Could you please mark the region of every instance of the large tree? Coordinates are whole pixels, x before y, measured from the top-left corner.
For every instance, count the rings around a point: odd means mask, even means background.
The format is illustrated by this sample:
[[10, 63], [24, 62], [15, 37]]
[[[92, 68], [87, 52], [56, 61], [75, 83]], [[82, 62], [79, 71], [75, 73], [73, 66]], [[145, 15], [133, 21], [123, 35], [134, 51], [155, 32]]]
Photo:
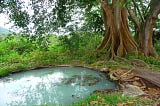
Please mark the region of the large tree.
[[[132, 0], [133, 5], [131, 6], [136, 8], [138, 15], [135, 15], [135, 11], [131, 10], [131, 8], [127, 7], [126, 4], [127, 4], [131, 1], [121, 0], [112, 0], [110, 3], [107, 1], [100, 0], [101, 5], [102, 3], [103, 16], [106, 33], [106, 35], [103, 40], [98, 50], [100, 50], [103, 48], [108, 48], [109, 52], [112, 56], [116, 55], [118, 56], [122, 56], [128, 53], [135, 52], [137, 53], [138, 48], [146, 56], [152, 56], [157, 57], [157, 54], [155, 49], [153, 46], [152, 38], [153, 34], [153, 29], [157, 18], [159, 13], [160, 13], [160, 1], [158, 0], [151, 0], [147, 7], [145, 8], [143, 3], [141, 2], [144, 0], [139, 0], [138, 2], [134, 0]], [[132, 19], [136, 26], [136, 30], [134, 31], [138, 32], [134, 35], [139, 37], [139, 48], [137, 45], [133, 39], [132, 39], [128, 25], [128, 11], [130, 14]], [[141, 4], [140, 7], [137, 3]], [[144, 13], [141, 11], [145, 11]]]
[[[133, 53], [133, 52], [137, 54], [140, 49], [146, 56], [151, 55], [157, 57], [156, 51], [153, 46], [152, 38], [153, 32], [153, 28], [157, 18], [160, 11], [160, 5], [159, 0], [105, 0], [98, 0], [100, 1], [94, 0], [91, 1], [87, 0], [59, 0], [55, 1], [51, 0], [30, 0], [29, 7], [31, 11], [27, 11], [23, 0], [10, 0], [6, 1], [4, 0], [2, 7], [6, 7], [7, 12], [11, 20], [14, 21], [15, 25], [28, 31], [34, 32], [37, 36], [47, 33], [51, 33], [55, 31], [60, 28], [65, 28], [72, 29], [68, 31], [74, 31], [80, 23], [76, 23], [73, 25], [68, 26], [67, 22], [70, 22], [73, 18], [75, 13], [80, 12], [85, 16], [84, 20], [85, 20], [84, 28], [90, 31], [103, 31], [103, 27], [104, 25], [105, 34], [104, 38], [102, 42], [98, 48], [98, 50], [108, 50], [108, 54], [112, 57], [117, 56], [123, 56], [128, 53]], [[134, 31], [135, 31], [137, 36], [138, 36], [139, 40], [138, 44], [136, 43], [131, 34], [129, 23], [128, 16], [131, 18], [136, 27]], [[102, 20], [103, 17], [103, 22]]]
[[108, 52], [112, 57], [117, 56], [123, 56], [128, 53], [137, 52], [138, 52], [138, 47], [136, 43], [133, 39], [130, 32], [128, 24], [128, 15], [127, 10], [125, 6], [125, 1], [121, 0], [113, 0], [112, 2], [104, 1], [100, 0], [101, 6], [102, 4], [103, 17], [105, 29], [106, 34], [101, 44], [98, 49], [99, 50], [103, 49], [104, 48], [108, 49]]

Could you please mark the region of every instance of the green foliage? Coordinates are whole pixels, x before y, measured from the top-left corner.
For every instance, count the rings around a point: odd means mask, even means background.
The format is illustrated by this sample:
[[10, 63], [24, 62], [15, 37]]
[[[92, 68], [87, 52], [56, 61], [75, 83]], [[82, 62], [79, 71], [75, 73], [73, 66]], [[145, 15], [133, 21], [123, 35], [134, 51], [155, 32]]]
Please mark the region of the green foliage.
[[[101, 94], [103, 93], [97, 94], [95, 93], [91, 95], [85, 99], [81, 101], [74, 103], [68, 106], [83, 106], [81, 105], [88, 106], [102, 106], [106, 105], [113, 106], [118, 106], [118, 104], [122, 105], [124, 104], [128, 104], [130, 106], [148, 106], [152, 105], [155, 101], [151, 100], [146, 100], [140, 99], [137, 97], [130, 97], [124, 96], [120, 93], [115, 93]], [[97, 101], [98, 103], [99, 104], [91, 105], [91, 103], [92, 101]], [[130, 101], [133, 104], [129, 104]]]
[[70, 53], [78, 53], [80, 56], [81, 52], [83, 54], [87, 52], [92, 50], [96, 50], [97, 46], [100, 44], [102, 37], [102, 35], [101, 34], [91, 33], [73, 33], [69, 36], [64, 36], [60, 37], [60, 39], [61, 45], [62, 45], [68, 50], [69, 50]]
[[23, 8], [23, 2], [19, 0], [16, 1], [12, 0], [11, 0], [4, 3], [8, 4], [7, 5], [9, 13], [8, 11], [9, 14], [10, 12], [9, 17], [12, 21], [13, 19], [14, 24], [19, 27], [22, 28], [26, 28], [30, 21], [29, 22], [30, 19], [29, 14], [25, 9], [21, 9]]
[[11, 69], [9, 68], [1, 68], [0, 71], [0, 76], [4, 76], [8, 74], [9, 73]]
[[138, 59], [142, 60], [147, 63], [149, 64], [153, 64], [158, 65], [159, 64], [159, 60], [152, 57], [146, 57], [140, 53], [139, 53], [138, 57], [133, 53], [134, 54], [129, 54], [124, 57], [130, 60], [137, 59]]
[[154, 45], [156, 49], [158, 54], [160, 55], [160, 38], [156, 38], [159, 39], [155, 41], [155, 45]]
[[[74, 33], [74, 34], [67, 36], [56, 36], [48, 35], [44, 36], [41, 42], [45, 42], [43, 43], [45, 44], [41, 43], [42, 44], [37, 43], [37, 39], [34, 37], [27, 37], [24, 35], [10, 35], [0, 42], [0, 70], [4, 70], [1, 72], [3, 76], [13, 71], [19, 71], [38, 67], [49, 66], [49, 65], [53, 66], [57, 64], [62, 64], [69, 63], [72, 61], [76, 60], [87, 61], [84, 63], [92, 63], [96, 61], [97, 59], [93, 53], [93, 52], [97, 47], [99, 44], [101, 40], [102, 36], [99, 34], [93, 33], [95, 34], [87, 33]], [[45, 45], [47, 42], [47, 46]]]
[[[81, 33], [75, 32], [68, 36], [44, 36], [44, 43], [45, 41], [48, 43], [47, 46], [40, 45], [39, 46], [34, 37], [27, 37], [23, 35], [11, 35], [6, 38], [0, 42], [0, 76], [4, 76], [10, 74], [8, 73], [16, 72], [33, 69], [39, 67], [54, 66], [62, 64], [75, 64], [75, 61], [78, 60], [78, 65], [82, 63], [86, 65], [92, 65], [97, 62], [97, 63], [96, 65], [104, 67], [103, 66], [103, 64], [108, 66], [113, 67], [113, 65], [117, 67], [122, 64], [129, 65], [122, 62], [118, 62], [113, 64], [113, 62], [111, 61], [104, 63], [98, 63], [98, 61], [102, 61], [106, 60], [105, 55], [106, 57], [106, 51], [98, 51], [97, 53], [96, 49], [97, 47], [100, 43], [102, 39], [102, 35], [101, 34], [93, 33]], [[119, 103], [126, 103], [135, 100], [137, 101], [137, 106], [145, 105], [149, 105], [153, 103], [153, 101], [144, 102], [143, 100], [139, 100], [136, 98], [122, 96], [122, 94], [118, 93], [112, 93], [110, 94], [93, 94], [80, 102], [74, 103], [70, 106], [84, 105], [89, 106], [91, 101], [97, 101], [101, 104], [99, 105], [106, 104], [116, 106], [118, 102]], [[153, 69], [155, 69], [155, 67], [159, 67], [160, 63], [159, 59], [155, 59], [151, 57], [146, 58], [142, 55], [139, 55], [139, 57], [136, 57], [134, 53], [131, 55], [125, 56], [130, 60], [138, 58], [146, 62], [150, 64]], [[158, 51], [159, 51], [160, 46], [159, 44], [159, 40], [155, 45]], [[41, 49], [44, 48], [46, 49]]]
[[104, 105], [108, 105], [117, 106], [118, 103], [125, 103], [136, 99], [137, 98], [129, 97], [122, 96], [122, 94], [118, 93], [112, 93], [110, 94], [93, 94], [84, 100], [81, 101], [76, 103], [74, 103], [70, 106], [78, 106], [83, 105], [88, 106], [92, 105], [89, 103], [92, 101], [97, 101], [100, 103], [98, 104], [99, 106]]
[[55, 36], [50, 36], [49, 41], [50, 43], [48, 47], [48, 50], [53, 52], [54, 53], [64, 53], [66, 50], [65, 46], [61, 44], [61, 37]]
[[[101, 9], [98, 1], [96, 0], [89, 1], [87, 0], [74, 0], [76, 1], [70, 0], [60, 0], [54, 1], [50, 0], [46, 1], [38, 0], [30, 0], [30, 1], [27, 6], [29, 8], [26, 8], [26, 3], [20, 0], [15, 0], [17, 1], [10, 0], [12, 1], [4, 1], [1, 6], [9, 16], [10, 20], [14, 21], [14, 25], [25, 30], [26, 33], [33, 33], [38, 36], [41, 36], [45, 34], [52, 33], [56, 31], [58, 32], [60, 28], [67, 29], [67, 30], [72, 32], [76, 30], [79, 26], [78, 24], [82, 22], [77, 23], [77, 19], [81, 21], [84, 20], [85, 22], [84, 27], [80, 30], [85, 30], [89, 29], [89, 31], [103, 31], [103, 23], [101, 15]], [[76, 23], [71, 25], [68, 25], [69, 22], [73, 22], [76, 21]], [[80, 16], [81, 17], [75, 15], [77, 12]], [[34, 14], [30, 14], [30, 11], [34, 12], [32, 13]], [[5, 4], [7, 6], [2, 6]], [[29, 25], [33, 24], [32, 25], [32, 26]]]
[[36, 47], [33, 45], [35, 44], [33, 44], [26, 39], [25, 37], [17, 35], [11, 35], [7, 37], [6, 36], [5, 40], [0, 42], [0, 46], [1, 44], [0, 49], [0, 55], [5, 55], [9, 54], [8, 55], [12, 52], [18, 52], [16, 53], [21, 54], [25, 52], [29, 52], [33, 51]]
[[[53, 66], [57, 64], [66, 64], [71, 63], [76, 60], [80, 61], [80, 63], [86, 64], [90, 64], [90, 65], [95, 63], [98, 61], [102, 61], [106, 60], [106, 51], [96, 51], [96, 49], [100, 43], [102, 39], [102, 35], [101, 34], [91, 33], [81, 33], [75, 32], [68, 36], [51, 36], [53, 35], [45, 36], [43, 37], [44, 41], [40, 41], [45, 43], [40, 45], [39, 44], [34, 37], [27, 37], [23, 35], [11, 35], [4, 39], [0, 42], [0, 70], [2, 70], [0, 75], [5, 75], [11, 72], [12, 71], [17, 71], [24, 70], [36, 67], [51, 66], [49, 65]], [[149, 64], [150, 64], [151, 68], [158, 70], [160, 69], [159, 66], [160, 62], [159, 59], [155, 59], [151, 57], [147, 58], [140, 54], [138, 58], [144, 61]], [[108, 66], [112, 66], [121, 67], [118, 65], [123, 65], [123, 63], [118, 63], [114, 64], [106, 61], [108, 63], [103, 63]], [[137, 58], [134, 53], [130, 55], [125, 56], [130, 60]], [[159, 44], [159, 40], [155, 45], [157, 49], [158, 53], [160, 53], [159, 50], [160, 46]], [[47, 42], [47, 46], [45, 45]]]
[[[138, 59], [142, 60], [146, 63], [154, 70], [158, 70], [159, 72], [160, 68], [159, 65], [160, 67], [160, 57], [156, 58], [149, 56], [151, 57], [145, 57], [143, 54], [139, 53], [138, 57], [134, 54], [136, 53], [132, 54], [129, 54], [125, 56], [125, 58], [131, 61], [134, 59]], [[160, 46], [160, 41], [158, 40], [156, 40], [155, 45], [155, 47], [157, 51], [158, 55], [160, 55], [160, 48], [159, 50]]]

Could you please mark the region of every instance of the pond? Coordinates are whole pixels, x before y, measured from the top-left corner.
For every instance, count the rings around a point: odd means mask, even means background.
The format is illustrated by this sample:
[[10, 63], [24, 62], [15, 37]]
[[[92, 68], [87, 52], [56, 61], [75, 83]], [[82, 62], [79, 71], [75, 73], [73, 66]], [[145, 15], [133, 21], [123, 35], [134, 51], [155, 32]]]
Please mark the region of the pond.
[[26, 105], [31, 106], [36, 105], [40, 105], [65, 104], [70, 104], [77, 101], [81, 100], [90, 95], [93, 91], [107, 88], [109, 89], [113, 89], [115, 88], [115, 84], [107, 79], [104, 74], [93, 70], [79, 67], [54, 67], [56, 68], [51, 68], [37, 69], [35, 70], [18, 73], [0, 79], [0, 106], [7, 106], [7, 105], [11, 106], [20, 105], [18, 106]]

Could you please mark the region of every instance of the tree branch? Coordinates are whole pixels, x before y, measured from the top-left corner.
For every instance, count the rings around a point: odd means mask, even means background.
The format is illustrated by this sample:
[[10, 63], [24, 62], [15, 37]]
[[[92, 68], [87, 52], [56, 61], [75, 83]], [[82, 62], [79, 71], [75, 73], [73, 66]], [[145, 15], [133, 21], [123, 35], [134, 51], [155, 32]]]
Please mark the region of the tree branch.
[[136, 26], [137, 26], [138, 30], [140, 30], [140, 24], [138, 20], [138, 19], [133, 11], [134, 10], [128, 9], [128, 11], [132, 19]]
[[153, 12], [152, 18], [153, 16], [153, 18], [157, 18], [157, 17], [160, 12], [160, 2], [156, 7], [154, 11]]
[[136, 7], [140, 16], [142, 20], [142, 22], [145, 22], [144, 17], [141, 12], [135, 1], [136, 0], [132, 0], [133, 3]]

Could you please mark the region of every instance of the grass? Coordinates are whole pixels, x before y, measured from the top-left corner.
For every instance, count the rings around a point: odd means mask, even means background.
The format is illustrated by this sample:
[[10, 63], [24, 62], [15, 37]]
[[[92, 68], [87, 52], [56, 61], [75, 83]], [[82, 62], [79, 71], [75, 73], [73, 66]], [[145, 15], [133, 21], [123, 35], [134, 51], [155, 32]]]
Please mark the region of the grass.
[[[111, 93], [107, 94], [97, 93], [91, 95], [85, 99], [81, 101], [74, 103], [68, 106], [120, 106], [124, 105], [129, 106], [149, 106], [153, 104], [154, 104], [155, 101], [151, 100], [148, 100], [140, 99], [137, 97], [127, 97], [122, 95], [122, 94], [118, 92], [116, 93]], [[92, 104], [93, 102], [93, 101], [97, 104]]]
[[[156, 58], [152, 57], [146, 57], [141, 54], [140, 53], [138, 57], [133, 54], [128, 54], [128, 56], [127, 54], [125, 58], [130, 62], [135, 59], [138, 59], [143, 61], [148, 64], [151, 69], [155, 71], [160, 71], [160, 57]], [[158, 52], [159, 52], [159, 51], [158, 50]]]
[[[156, 103], [154, 102], [160, 102], [160, 99], [156, 100], [148, 100], [141, 98], [141, 99], [137, 97], [130, 97], [124, 96], [119, 92], [115, 92], [111, 93], [107, 93], [109, 94], [101, 93], [94, 93], [84, 99], [74, 103], [66, 105], [60, 104], [58, 106], [150, 106], [154, 104]], [[53, 106], [57, 106], [56, 104], [51, 105]], [[40, 105], [43, 106], [49, 106], [47, 105]]]

